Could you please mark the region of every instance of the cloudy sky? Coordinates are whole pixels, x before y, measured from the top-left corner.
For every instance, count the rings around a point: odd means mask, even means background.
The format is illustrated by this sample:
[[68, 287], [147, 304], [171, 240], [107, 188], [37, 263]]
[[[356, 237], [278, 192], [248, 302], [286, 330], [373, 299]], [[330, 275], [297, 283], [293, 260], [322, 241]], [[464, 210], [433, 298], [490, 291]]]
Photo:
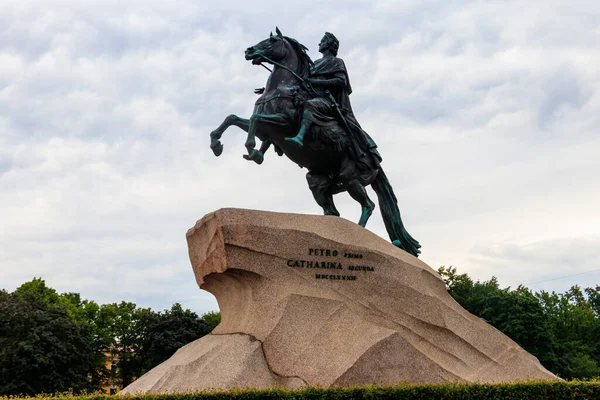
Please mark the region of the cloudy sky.
[[[161, 1], [1, 0], [0, 5], [0, 287], [11, 291], [32, 277], [42, 277], [59, 292], [77, 292], [100, 303], [128, 300], [160, 311], [177, 301], [199, 313], [218, 308], [213, 296], [197, 288], [187, 255], [185, 231], [205, 214], [225, 206], [319, 215], [301, 168], [269, 152], [262, 167], [243, 160], [245, 132], [232, 127], [224, 136], [225, 154], [216, 159], [209, 148], [209, 133], [231, 112], [248, 118], [255, 102], [254, 88], [264, 86], [268, 72], [243, 60], [243, 50], [265, 38], [276, 27], [307, 45], [314, 60], [319, 56], [316, 45], [325, 31], [334, 32], [341, 42], [339, 55], [347, 63], [354, 91], [351, 98], [358, 120], [378, 143], [386, 172], [394, 186], [408, 231], [422, 243], [422, 259], [434, 268], [451, 265], [479, 280], [497, 276], [502, 286], [529, 285], [532, 289], [564, 291], [572, 285], [590, 286], [600, 284], [600, 7], [596, 0], [493, 1], [411, 0], [251, 1]], [[357, 221], [361, 209], [346, 193], [335, 197], [343, 217]], [[376, 212], [367, 227], [387, 239], [380, 215]]]

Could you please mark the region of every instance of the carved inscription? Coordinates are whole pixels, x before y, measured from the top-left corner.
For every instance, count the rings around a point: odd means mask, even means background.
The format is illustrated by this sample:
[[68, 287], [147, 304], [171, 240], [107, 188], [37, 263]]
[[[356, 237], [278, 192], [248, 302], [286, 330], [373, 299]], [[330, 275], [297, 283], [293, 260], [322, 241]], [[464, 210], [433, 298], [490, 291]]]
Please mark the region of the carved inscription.
[[365, 265], [347, 265], [345, 268], [342, 263], [335, 260], [322, 260], [323, 257], [331, 258], [341, 256], [346, 259], [351, 259], [355, 262], [364, 258], [361, 253], [341, 252], [336, 249], [309, 248], [307, 253], [309, 259], [302, 260], [292, 259], [287, 260], [287, 266], [294, 268], [303, 268], [329, 270], [336, 270], [335, 274], [323, 271], [315, 274], [315, 279], [325, 280], [353, 281], [357, 280], [357, 275], [341, 275], [339, 270], [357, 271], [364, 272], [374, 272], [374, 267]]
[[363, 257], [363, 255], [362, 254], [354, 253], [346, 253], [348, 252], [344, 253], [344, 257], [347, 258], [353, 258], [362, 259]]
[[356, 280], [357, 278], [356, 276], [350, 275], [332, 275], [320, 274], [316, 274], [314, 278], [319, 279], [340, 280]]
[[314, 268], [340, 269], [343, 269], [341, 263], [338, 263], [326, 261], [320, 261], [298, 260], [288, 260], [287, 265], [291, 267]]
[[372, 272], [374, 271], [374, 267], [366, 266], [348, 266], [348, 270], [357, 271], [367, 271]]
[[335, 257], [339, 254], [337, 250], [323, 249], [316, 249], [312, 248], [308, 250], [308, 254], [311, 255], [318, 256]]

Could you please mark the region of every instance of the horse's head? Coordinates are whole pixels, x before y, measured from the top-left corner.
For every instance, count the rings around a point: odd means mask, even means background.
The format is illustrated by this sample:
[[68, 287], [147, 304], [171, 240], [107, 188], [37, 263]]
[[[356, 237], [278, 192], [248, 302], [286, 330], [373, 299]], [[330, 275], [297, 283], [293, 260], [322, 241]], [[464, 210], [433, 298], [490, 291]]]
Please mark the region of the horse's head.
[[252, 63], [256, 65], [263, 62], [272, 63], [271, 61], [279, 62], [282, 61], [289, 52], [291, 47], [289, 43], [277, 27], [276, 29], [276, 36], [271, 33], [270, 37], [260, 42], [253, 46], [248, 47], [245, 52], [245, 56], [246, 60], [252, 60]]

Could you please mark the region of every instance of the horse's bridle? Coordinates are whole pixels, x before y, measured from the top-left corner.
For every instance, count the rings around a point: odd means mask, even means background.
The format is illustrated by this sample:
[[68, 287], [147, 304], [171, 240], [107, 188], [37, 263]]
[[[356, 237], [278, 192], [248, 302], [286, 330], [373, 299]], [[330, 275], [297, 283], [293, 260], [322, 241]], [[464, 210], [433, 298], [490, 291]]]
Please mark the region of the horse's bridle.
[[[287, 70], [291, 73], [299, 80], [303, 83], [308, 83], [307, 81], [290, 68], [273, 60], [261, 53], [259, 53], [258, 56], [271, 63], [274, 65], [279, 66], [279, 67]], [[266, 67], [265, 67], [265, 68], [269, 69]]]
[[[315, 89], [314, 89], [310, 83], [290, 68], [284, 65], [273, 60], [261, 53], [257, 56], [274, 65], [284, 69], [288, 71], [301, 82], [307, 85], [310, 90], [314, 93], [316, 93]], [[289, 98], [294, 99], [294, 96], [289, 96], [278, 94], [269, 98], [258, 101], [254, 104], [263, 104], [275, 99], [280, 98]], [[265, 66], [260, 61], [260, 65], [272, 72], [270, 69]]]

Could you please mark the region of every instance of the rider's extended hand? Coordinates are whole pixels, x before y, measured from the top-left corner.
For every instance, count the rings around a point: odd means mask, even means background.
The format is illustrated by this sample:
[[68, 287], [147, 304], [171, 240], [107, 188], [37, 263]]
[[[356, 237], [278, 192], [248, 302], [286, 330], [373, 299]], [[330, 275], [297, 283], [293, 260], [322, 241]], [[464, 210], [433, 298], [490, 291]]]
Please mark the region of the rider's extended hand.
[[254, 93], [258, 95], [264, 93], [265, 89], [263, 86], [262, 88], [258, 88], [254, 90]]

